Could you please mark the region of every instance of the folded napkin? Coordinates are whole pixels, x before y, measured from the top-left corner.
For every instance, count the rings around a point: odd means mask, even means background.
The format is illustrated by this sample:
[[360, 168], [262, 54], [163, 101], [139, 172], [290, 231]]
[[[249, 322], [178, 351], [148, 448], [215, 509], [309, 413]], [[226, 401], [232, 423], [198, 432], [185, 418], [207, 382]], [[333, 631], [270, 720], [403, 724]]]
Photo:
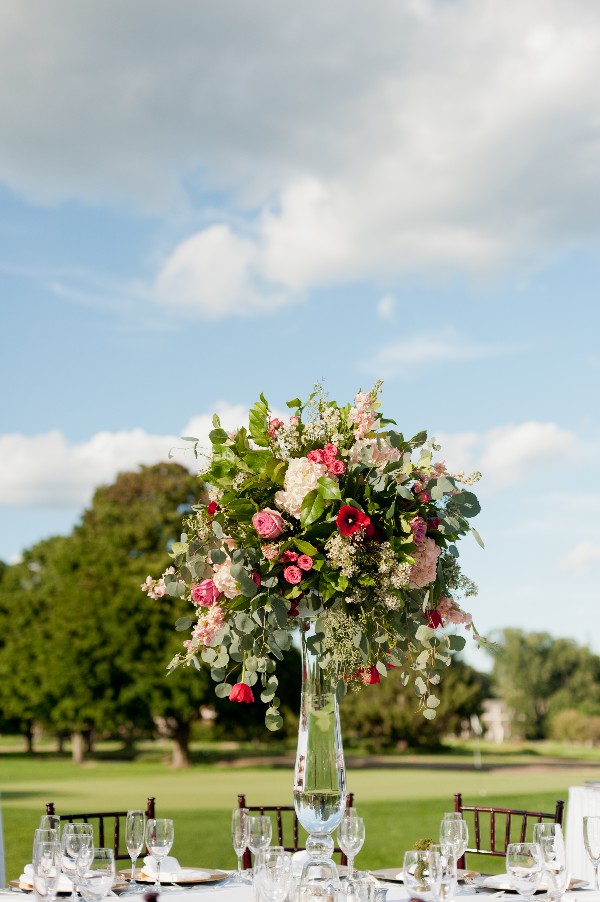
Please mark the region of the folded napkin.
[[[176, 882], [181, 875], [182, 869], [178, 861], [175, 857], [167, 856], [161, 859], [160, 868], [160, 873], [161, 881], [170, 882]], [[141, 876], [155, 878], [157, 869], [155, 860], [150, 856], [146, 856], [143, 860], [143, 866], [141, 870]]]
[[292, 854], [292, 873], [294, 877], [300, 877], [305, 863], [309, 858], [308, 854], [306, 850], [301, 850]]
[[[19, 887], [22, 889], [27, 889], [29, 890], [33, 888], [33, 878], [34, 876], [32, 863], [24, 866], [24, 872], [20, 875], [19, 882]], [[59, 878], [57, 892], [62, 893], [71, 893], [73, 888], [71, 880], [62, 873]]]

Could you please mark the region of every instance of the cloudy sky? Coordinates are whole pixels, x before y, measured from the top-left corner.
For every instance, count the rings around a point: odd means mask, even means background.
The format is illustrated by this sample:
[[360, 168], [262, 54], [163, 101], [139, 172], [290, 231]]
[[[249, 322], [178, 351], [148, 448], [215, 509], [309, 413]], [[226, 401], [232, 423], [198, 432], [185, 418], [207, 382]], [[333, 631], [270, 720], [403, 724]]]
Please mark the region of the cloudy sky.
[[600, 221], [600, 7], [595, 0], [332, 0], [292, 5], [274, 1], [57, 0], [39, 5], [0, 1], [0, 305], [2, 388], [0, 427], [0, 558], [10, 562], [38, 539], [71, 530], [97, 485], [110, 482], [119, 471], [165, 458], [182, 434], [206, 435], [211, 411], [219, 409], [226, 424], [238, 425], [261, 390], [276, 409], [320, 380], [341, 404], [383, 377], [383, 410], [408, 434], [423, 428], [438, 436], [450, 466], [482, 470], [480, 530], [487, 550], [463, 541], [463, 567], [481, 586], [472, 613], [481, 632], [513, 625], [572, 637], [600, 651], [596, 616], [600, 567], [598, 460]]

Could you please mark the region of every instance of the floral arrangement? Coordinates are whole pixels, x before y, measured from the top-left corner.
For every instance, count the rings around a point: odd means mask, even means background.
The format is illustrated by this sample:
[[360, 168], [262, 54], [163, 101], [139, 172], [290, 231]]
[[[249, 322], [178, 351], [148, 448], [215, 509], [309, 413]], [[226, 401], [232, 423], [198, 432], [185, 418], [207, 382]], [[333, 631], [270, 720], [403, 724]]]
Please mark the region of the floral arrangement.
[[[422, 715], [432, 720], [439, 702], [434, 690], [454, 651], [464, 648], [465, 638], [442, 629], [449, 624], [463, 624], [482, 640], [461, 604], [462, 597], [477, 594], [476, 586], [460, 572], [456, 541], [469, 531], [482, 544], [470, 521], [480, 510], [476, 496], [467, 487], [480, 477], [448, 472], [444, 462], [432, 459], [439, 447], [422, 432], [407, 440], [379, 412], [380, 382], [369, 392], [358, 392], [353, 405], [340, 406], [327, 399], [319, 385], [305, 404], [298, 399], [287, 402], [292, 414], [285, 421], [273, 415], [263, 394], [250, 412], [248, 427], [227, 434], [215, 414], [210, 439], [213, 448], [200, 473], [205, 498], [184, 517], [184, 533], [170, 550], [175, 563], [157, 580], [149, 577], [141, 587], [154, 599], [167, 594], [190, 601], [195, 615], [180, 617], [175, 629], [192, 632], [168, 667], [209, 665], [218, 696], [251, 704], [256, 690], [266, 707], [266, 725], [274, 731], [283, 724], [278, 708], [276, 666], [290, 646], [298, 618], [316, 618], [315, 646], [322, 665], [337, 679], [337, 697], [343, 697], [347, 688], [379, 682], [391, 668], [400, 668], [403, 685], [412, 682]], [[186, 437], [199, 456], [199, 440]]]

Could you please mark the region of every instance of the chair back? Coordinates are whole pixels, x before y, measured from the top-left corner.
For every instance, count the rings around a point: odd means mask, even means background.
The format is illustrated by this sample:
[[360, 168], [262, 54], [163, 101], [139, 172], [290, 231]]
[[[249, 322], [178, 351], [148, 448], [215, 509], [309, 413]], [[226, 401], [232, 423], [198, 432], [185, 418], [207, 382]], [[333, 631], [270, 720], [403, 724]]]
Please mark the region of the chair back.
[[[275, 817], [278, 845], [282, 846], [286, 851], [297, 852], [302, 848], [299, 841], [299, 822], [293, 805], [279, 806], [247, 805], [245, 794], [238, 794], [238, 808], [246, 808], [250, 813], [270, 815]], [[251, 851], [247, 847], [243, 856], [243, 862], [244, 868], [248, 869], [252, 867]], [[340, 865], [347, 865], [347, 858], [339, 847], [334, 847], [334, 852], [341, 855]], [[354, 803], [354, 793], [348, 793], [346, 799], [346, 807], [351, 808]], [[291, 843], [290, 838], [291, 831]]]
[[[564, 814], [564, 801], [557, 800], [554, 812], [548, 812], [490, 806], [468, 805], [463, 804], [461, 792], [454, 795], [454, 810], [463, 814], [468, 822], [470, 846], [466, 848], [466, 853], [484, 855], [506, 857], [507, 846], [512, 842], [523, 842], [530, 841], [534, 823], [553, 822], [562, 825]], [[457, 862], [460, 868], [466, 868], [466, 854]]]
[[[120, 827], [127, 815], [126, 811], [113, 811], [59, 814], [60, 822], [76, 822], [93, 823], [95, 832], [95, 844], [99, 847], [112, 847], [114, 852], [115, 860], [129, 860], [130, 856], [126, 848], [121, 848], [121, 842], [126, 832]], [[155, 798], [151, 797], [147, 799], [145, 812], [147, 819], [155, 818]], [[47, 802], [46, 807], [46, 815], [56, 815], [54, 802]]]

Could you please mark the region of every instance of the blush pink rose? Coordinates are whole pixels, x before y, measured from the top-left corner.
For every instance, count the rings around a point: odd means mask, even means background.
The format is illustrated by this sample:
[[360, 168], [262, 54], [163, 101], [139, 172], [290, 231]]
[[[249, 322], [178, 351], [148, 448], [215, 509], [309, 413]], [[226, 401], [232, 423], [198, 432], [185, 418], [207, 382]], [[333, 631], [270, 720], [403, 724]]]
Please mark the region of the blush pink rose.
[[276, 511], [267, 508], [254, 514], [252, 518], [252, 522], [257, 532], [262, 538], [271, 539], [277, 538], [283, 530], [284, 526], [284, 521], [282, 516]]
[[203, 580], [198, 584], [192, 587], [191, 594], [192, 600], [194, 604], [201, 605], [209, 607], [218, 601], [222, 594], [215, 584], [212, 579], [208, 578]]
[[297, 564], [300, 569], [305, 571], [309, 571], [313, 566], [313, 559], [308, 555], [304, 554], [299, 556], [297, 560]]
[[302, 572], [297, 566], [291, 565], [286, 567], [283, 572], [284, 578], [287, 582], [293, 585], [298, 584], [302, 579]]
[[323, 452], [321, 449], [315, 449], [307, 452], [307, 459], [314, 463], [322, 464], [325, 462]]
[[331, 462], [328, 467], [330, 473], [337, 476], [341, 475], [346, 472], [346, 466], [343, 461], [335, 459]]

